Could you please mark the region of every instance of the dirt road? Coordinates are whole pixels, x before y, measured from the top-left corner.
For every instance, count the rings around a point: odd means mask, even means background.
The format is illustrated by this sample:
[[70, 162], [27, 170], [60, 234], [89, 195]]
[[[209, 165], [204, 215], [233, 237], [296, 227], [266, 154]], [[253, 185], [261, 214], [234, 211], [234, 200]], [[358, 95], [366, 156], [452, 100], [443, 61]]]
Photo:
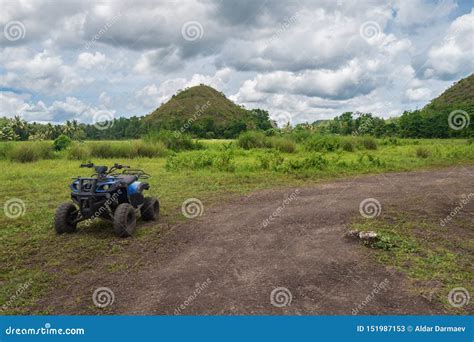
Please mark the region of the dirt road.
[[[114, 291], [115, 301], [105, 312], [119, 314], [273, 314], [302, 315], [351, 314], [359, 306], [358, 314], [426, 314], [443, 313], [442, 308], [409, 291], [408, 281], [400, 274], [373, 261], [368, 255], [374, 251], [343, 237], [353, 219], [360, 215], [359, 206], [364, 199], [375, 198], [380, 202], [383, 211], [387, 208], [424, 212], [427, 207], [435, 208], [442, 219], [461, 195], [474, 190], [474, 167], [459, 166], [443, 170], [385, 174], [352, 178], [305, 188], [263, 191], [209, 208], [204, 205], [203, 215], [175, 226], [161, 241], [159, 245], [142, 247], [141, 253], [145, 256], [145, 265], [132, 268], [123, 275], [91, 274], [83, 278], [72, 291], [87, 293], [89, 302], [92, 290], [103, 285], [109, 287]], [[76, 304], [67, 299], [68, 294], [56, 293], [55, 301], [62, 304], [54, 312], [88, 312], [83, 304]]]

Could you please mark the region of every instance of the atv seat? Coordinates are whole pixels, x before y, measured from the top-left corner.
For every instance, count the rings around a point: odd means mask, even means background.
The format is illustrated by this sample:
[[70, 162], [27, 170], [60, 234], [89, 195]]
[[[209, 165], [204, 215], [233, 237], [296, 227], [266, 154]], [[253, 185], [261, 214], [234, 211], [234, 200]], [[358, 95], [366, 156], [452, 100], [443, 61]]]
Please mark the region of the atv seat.
[[116, 178], [120, 180], [125, 183], [127, 184], [125, 185], [129, 185], [131, 184], [137, 180], [137, 177], [133, 175], [120, 175]]

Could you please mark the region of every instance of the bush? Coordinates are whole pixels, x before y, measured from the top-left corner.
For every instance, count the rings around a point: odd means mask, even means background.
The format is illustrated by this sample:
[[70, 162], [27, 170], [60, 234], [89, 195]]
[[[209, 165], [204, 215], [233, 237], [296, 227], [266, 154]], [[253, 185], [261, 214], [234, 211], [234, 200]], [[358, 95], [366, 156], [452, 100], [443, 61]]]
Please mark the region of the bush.
[[346, 139], [344, 139], [341, 143], [341, 147], [344, 151], [349, 152], [353, 152], [355, 150], [355, 146], [352, 140]]
[[158, 132], [151, 132], [147, 134], [143, 137], [144, 141], [150, 143], [156, 143], [160, 142], [164, 144], [167, 148], [176, 152], [186, 150], [195, 150], [202, 149], [203, 145], [198, 142], [194, 142], [190, 135], [182, 133], [176, 131], [174, 132], [167, 130], [161, 130]]
[[59, 151], [61, 151], [67, 148], [71, 145], [72, 141], [69, 137], [63, 134], [61, 134], [54, 140], [53, 145], [54, 150]]
[[368, 150], [376, 150], [378, 146], [377, 147], [377, 142], [374, 138], [370, 137], [364, 137], [360, 139], [360, 143], [363, 147], [364, 148]]
[[430, 157], [431, 153], [431, 152], [428, 148], [424, 147], [417, 147], [416, 150], [416, 155], [418, 158], [422, 158], [424, 159]]
[[88, 159], [89, 158], [91, 153], [87, 146], [83, 143], [76, 143], [71, 146], [67, 152], [67, 158], [71, 160], [80, 160], [84, 161]]
[[269, 147], [269, 145], [266, 137], [262, 132], [254, 131], [248, 131], [240, 134], [237, 141], [237, 145], [240, 147], [248, 150], [254, 148], [258, 148]]
[[307, 151], [320, 152], [330, 152], [335, 151], [340, 148], [342, 139], [340, 137], [329, 135], [312, 135], [306, 140], [305, 144], [305, 148]]
[[43, 159], [48, 159], [52, 157], [52, 153], [51, 144], [44, 142], [37, 142], [33, 143], [27, 142], [22, 142], [14, 145], [8, 152], [8, 157], [10, 160], [24, 163], [28, 162], [32, 162]]
[[280, 154], [279, 152], [275, 151], [268, 151], [268, 152], [257, 156], [258, 167], [261, 169], [277, 171], [279, 167], [283, 164], [284, 160], [284, 159]]

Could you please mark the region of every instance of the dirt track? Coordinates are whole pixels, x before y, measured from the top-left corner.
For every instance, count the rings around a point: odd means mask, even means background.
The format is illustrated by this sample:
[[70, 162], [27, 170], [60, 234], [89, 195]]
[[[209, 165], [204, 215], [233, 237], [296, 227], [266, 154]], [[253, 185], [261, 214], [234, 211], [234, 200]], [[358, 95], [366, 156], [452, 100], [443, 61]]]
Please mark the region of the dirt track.
[[[90, 304], [90, 293], [99, 286], [109, 286], [115, 293], [115, 302], [105, 312], [119, 314], [317, 314], [350, 314], [378, 286], [379, 292], [358, 314], [426, 314], [443, 313], [442, 308], [409, 291], [406, 279], [398, 273], [372, 261], [370, 257], [371, 250], [343, 237], [354, 217], [360, 216], [359, 203], [366, 198], [376, 198], [384, 208], [419, 211], [422, 216], [428, 206], [433, 207], [440, 217], [444, 217], [461, 195], [474, 190], [474, 167], [459, 166], [444, 170], [389, 174], [359, 177], [298, 189], [270, 190], [235, 199], [211, 208], [205, 207], [203, 215], [174, 227], [157, 246], [146, 246], [141, 252], [145, 257], [145, 265], [132, 268], [124, 275], [104, 274], [83, 275], [79, 285], [70, 291], [88, 293], [89, 303], [78, 305], [66, 299], [70, 294], [56, 293], [54, 301], [62, 304], [52, 311], [74, 313], [92, 312], [84, 306]], [[291, 292], [292, 300], [290, 306], [278, 307], [271, 304], [270, 293], [277, 287], [285, 287]], [[275, 211], [279, 214], [268, 224], [264, 223]], [[282, 203], [288, 196], [292, 199]]]

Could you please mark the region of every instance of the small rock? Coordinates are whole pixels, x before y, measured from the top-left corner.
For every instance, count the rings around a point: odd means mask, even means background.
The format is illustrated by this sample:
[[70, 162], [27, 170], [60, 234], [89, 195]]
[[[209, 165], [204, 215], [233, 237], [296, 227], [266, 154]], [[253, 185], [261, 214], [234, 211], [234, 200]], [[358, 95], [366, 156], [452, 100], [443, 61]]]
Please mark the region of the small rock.
[[359, 238], [362, 240], [371, 242], [377, 240], [378, 234], [372, 231], [367, 231], [365, 232], [360, 232], [359, 234]]
[[347, 235], [345, 236], [352, 238], [359, 238], [359, 231], [357, 230], [351, 230], [345, 234]]

